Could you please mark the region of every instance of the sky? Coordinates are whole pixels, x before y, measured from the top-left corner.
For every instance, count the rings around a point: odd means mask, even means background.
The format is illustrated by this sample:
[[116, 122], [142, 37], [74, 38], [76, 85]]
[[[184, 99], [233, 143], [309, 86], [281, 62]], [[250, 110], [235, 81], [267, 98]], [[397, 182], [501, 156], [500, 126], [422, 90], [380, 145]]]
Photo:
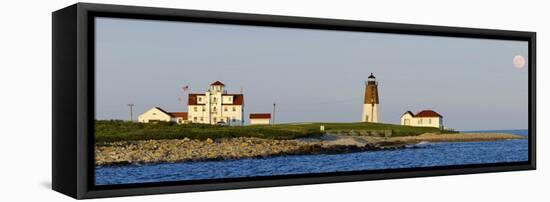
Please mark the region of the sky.
[[276, 122], [360, 122], [363, 104], [364, 83], [370, 73], [374, 73], [379, 83], [379, 116], [381, 122], [399, 124], [400, 116], [407, 110], [415, 112], [425, 109], [432, 109], [444, 116], [444, 126], [459, 130], [527, 129], [528, 125], [528, 67], [517, 68], [512, 61], [517, 54], [528, 58], [528, 42], [520, 41], [411, 35], [251, 26], [107, 18], [96, 18], [95, 48], [96, 80], [96, 119], [129, 119], [129, 103], [134, 104], [134, 119], [149, 108], [157, 106], [167, 111], [187, 111], [187, 94], [181, 87], [188, 85], [191, 93], [203, 93], [213, 81], [219, 80], [224, 83], [229, 93], [238, 93], [243, 89], [245, 100], [245, 118], [249, 113], [270, 112], [276, 102]]

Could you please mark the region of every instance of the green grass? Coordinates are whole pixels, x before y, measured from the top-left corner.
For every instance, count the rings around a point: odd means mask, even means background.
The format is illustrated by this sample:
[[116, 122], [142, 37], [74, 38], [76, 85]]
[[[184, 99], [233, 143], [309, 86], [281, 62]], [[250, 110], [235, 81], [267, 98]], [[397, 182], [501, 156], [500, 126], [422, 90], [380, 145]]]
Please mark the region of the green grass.
[[243, 137], [253, 137], [273, 139], [292, 139], [306, 137], [315, 137], [324, 134], [319, 130], [321, 125], [324, 125], [326, 131], [337, 131], [344, 132], [353, 130], [384, 131], [391, 130], [392, 136], [405, 136], [418, 135], [428, 132], [433, 132], [437, 133], [442, 131], [436, 128], [412, 127], [388, 124], [368, 123], [311, 123], [289, 124], [278, 124], [274, 126], [266, 125], [242, 126], [228, 126], [197, 124], [185, 124], [179, 125], [175, 123], [164, 122], [154, 123], [135, 123], [116, 120], [98, 120], [95, 124], [95, 139], [96, 143], [106, 142], [139, 140], [158, 139], [181, 139], [185, 138], [198, 139], [205, 139], [209, 138], [214, 139], [220, 138]]
[[387, 131], [391, 131], [391, 137], [406, 136], [414, 136], [419, 135], [425, 133], [455, 133], [455, 131], [441, 130], [437, 128], [429, 127], [417, 127], [397, 125], [392, 124], [376, 123], [356, 122], [351, 123], [314, 123], [282, 124], [276, 125], [275, 128], [279, 127], [286, 128], [307, 128], [311, 130], [319, 130], [320, 126], [324, 124], [326, 132], [342, 132], [344, 133], [352, 131], [377, 131], [382, 132]]

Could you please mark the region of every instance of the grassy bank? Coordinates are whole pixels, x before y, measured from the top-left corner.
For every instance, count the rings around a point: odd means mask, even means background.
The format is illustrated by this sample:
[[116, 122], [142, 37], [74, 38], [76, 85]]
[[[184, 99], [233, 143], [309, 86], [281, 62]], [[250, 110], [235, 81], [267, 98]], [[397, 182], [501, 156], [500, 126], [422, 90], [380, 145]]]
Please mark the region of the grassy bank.
[[208, 138], [213, 139], [239, 137], [254, 137], [268, 139], [293, 139], [305, 137], [317, 137], [323, 134], [319, 129], [322, 124], [327, 132], [352, 133], [356, 131], [389, 131], [392, 137], [399, 136], [413, 136], [425, 133], [438, 133], [443, 132], [436, 128], [412, 127], [388, 124], [370, 123], [311, 123], [289, 124], [278, 124], [274, 126], [267, 125], [245, 126], [241, 127], [199, 124], [184, 124], [180, 125], [173, 123], [163, 122], [151, 124], [135, 123], [115, 120], [111, 121], [99, 120], [95, 122], [95, 137], [96, 143], [120, 141], [145, 140], [176, 139], [182, 139], [186, 138], [203, 140]]
[[[314, 131], [319, 131], [320, 126], [324, 126], [326, 132], [331, 133], [353, 135], [357, 135], [359, 136], [364, 135], [369, 136], [369, 134], [377, 134], [381, 136], [385, 133], [391, 134], [391, 137], [414, 136], [426, 133], [454, 133], [454, 131], [441, 130], [437, 128], [429, 127], [416, 127], [379, 123], [352, 122], [354, 123], [306, 123], [284, 124], [279, 124], [275, 126], [275, 128], [296, 129], [306, 129]], [[265, 125], [260, 127], [266, 127]], [[249, 126], [252, 127], [257, 127], [255, 126]]]

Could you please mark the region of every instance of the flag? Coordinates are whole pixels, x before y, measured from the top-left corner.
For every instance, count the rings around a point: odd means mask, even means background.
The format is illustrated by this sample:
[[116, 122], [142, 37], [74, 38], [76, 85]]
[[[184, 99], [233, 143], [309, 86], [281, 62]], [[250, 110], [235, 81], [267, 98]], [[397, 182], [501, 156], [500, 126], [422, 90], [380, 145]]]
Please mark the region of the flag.
[[182, 89], [185, 93], [186, 92], [189, 90], [189, 85], [186, 85], [182, 87]]

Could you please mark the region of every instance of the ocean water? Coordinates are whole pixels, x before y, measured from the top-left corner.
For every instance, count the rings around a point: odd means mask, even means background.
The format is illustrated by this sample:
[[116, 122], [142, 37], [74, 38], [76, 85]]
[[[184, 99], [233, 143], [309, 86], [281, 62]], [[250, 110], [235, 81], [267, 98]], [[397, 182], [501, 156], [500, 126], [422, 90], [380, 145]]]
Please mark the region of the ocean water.
[[[406, 168], [492, 163], [528, 161], [528, 139], [509, 140], [485, 142], [447, 142], [435, 143], [423, 142], [413, 147], [398, 150], [370, 151], [356, 153], [286, 156], [274, 157], [259, 159], [249, 159], [203, 162], [172, 163], [95, 167], [95, 185], [105, 185], [156, 182], [194, 180], [244, 177], [335, 172]], [[503, 130], [499, 131], [475, 131], [478, 132], [501, 132], [527, 136], [527, 130]]]

